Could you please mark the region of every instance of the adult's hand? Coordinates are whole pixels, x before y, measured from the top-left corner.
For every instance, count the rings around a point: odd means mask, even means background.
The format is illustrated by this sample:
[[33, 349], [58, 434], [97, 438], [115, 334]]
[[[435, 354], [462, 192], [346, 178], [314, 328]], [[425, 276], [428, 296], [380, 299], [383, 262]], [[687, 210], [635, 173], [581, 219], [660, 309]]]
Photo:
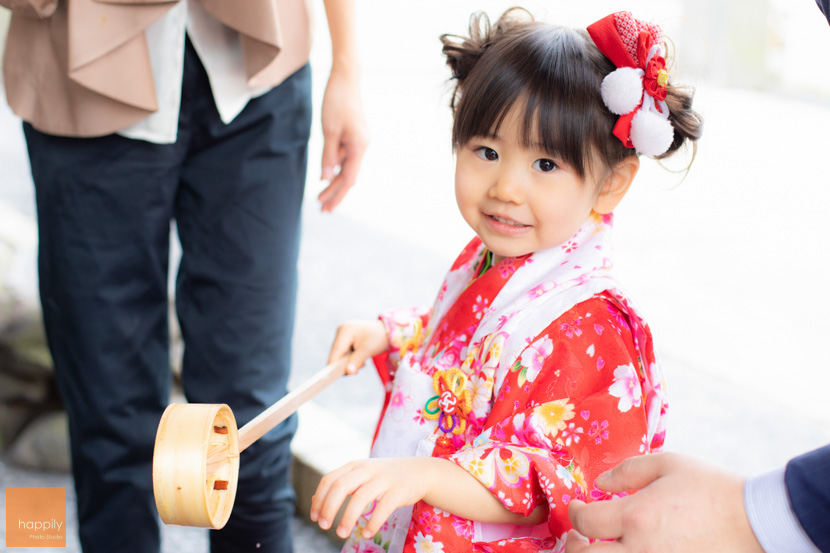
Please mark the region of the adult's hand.
[[318, 196], [322, 211], [332, 211], [341, 201], [356, 180], [368, 142], [368, 134], [360, 98], [355, 5], [355, 0], [324, 0], [325, 7], [332, 44], [332, 66], [324, 96], [321, 113], [324, 142], [321, 169], [322, 180], [328, 181], [328, 185]]
[[362, 109], [357, 78], [333, 67], [325, 92], [322, 107], [322, 125], [324, 140], [322, 159], [322, 180], [329, 181], [328, 185], [318, 196], [323, 211], [331, 211], [339, 204], [356, 180], [368, 142], [368, 133]]
[[[640, 490], [626, 497], [586, 504], [580, 501], [571, 501], [569, 508], [569, 517], [576, 531], [569, 532], [565, 553], [649, 553], [653, 552], [670, 553], [763, 553], [746, 516], [743, 499], [744, 478], [688, 456], [670, 453], [660, 453], [628, 459], [597, 479], [597, 485], [608, 492], [617, 493]], [[613, 541], [600, 541], [590, 544], [585, 537]]]

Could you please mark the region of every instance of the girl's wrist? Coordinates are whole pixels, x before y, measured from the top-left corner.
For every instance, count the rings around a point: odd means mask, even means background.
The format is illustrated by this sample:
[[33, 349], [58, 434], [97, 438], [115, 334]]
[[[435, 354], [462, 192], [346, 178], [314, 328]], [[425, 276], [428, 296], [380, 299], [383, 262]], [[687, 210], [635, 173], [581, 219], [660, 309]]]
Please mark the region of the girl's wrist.
[[420, 467], [416, 466], [420, 479], [421, 490], [419, 495], [423, 501], [435, 507], [446, 510], [448, 506], [448, 495], [455, 495], [450, 491], [453, 487], [453, 475], [457, 469], [462, 470], [454, 462], [438, 457], [417, 457], [422, 463]]
[[420, 496], [422, 500], [434, 506], [436, 493], [435, 488], [442, 489], [442, 479], [446, 474], [446, 460], [433, 457], [424, 457], [416, 459], [423, 459], [423, 466], [420, 470], [421, 477], [420, 482], [421, 487]]

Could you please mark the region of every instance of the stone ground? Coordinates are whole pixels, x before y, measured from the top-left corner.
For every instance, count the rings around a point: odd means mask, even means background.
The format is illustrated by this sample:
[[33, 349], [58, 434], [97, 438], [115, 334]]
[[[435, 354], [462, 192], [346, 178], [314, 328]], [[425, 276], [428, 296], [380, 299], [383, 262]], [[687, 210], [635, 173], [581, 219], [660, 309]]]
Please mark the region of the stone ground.
[[[830, 361], [822, 350], [830, 329], [830, 299], [823, 289], [830, 278], [830, 221], [825, 214], [830, 198], [826, 175], [827, 131], [830, 126], [830, 91], [810, 92], [811, 101], [802, 101], [793, 95], [706, 85], [705, 76], [690, 75], [698, 90], [696, 105], [706, 116], [705, 138], [686, 180], [646, 161], [634, 187], [617, 213], [618, 275], [649, 319], [664, 363], [671, 403], [667, 449], [695, 454], [746, 474], [770, 470], [794, 455], [830, 442]], [[361, 12], [359, 22], [368, 33], [364, 48], [364, 99], [373, 139], [359, 183], [334, 215], [319, 214], [315, 208], [317, 153], [312, 155], [300, 264], [301, 279], [295, 340], [293, 384], [297, 385], [324, 365], [336, 326], [345, 319], [375, 317], [379, 310], [400, 305], [431, 302], [445, 270], [470, 235], [454, 208], [445, 71], [434, 37], [445, 31], [463, 32], [468, 11], [480, 6], [461, 2], [447, 5], [446, 17], [434, 18], [432, 9], [413, 11], [411, 25], [379, 25], [390, 17], [391, 3], [373, 3]], [[380, 406], [380, 388], [370, 369], [332, 385], [315, 402], [367, 436]], [[19, 126], [2, 106], [0, 110], [0, 197], [32, 215], [31, 190]], [[0, 487], [28, 485], [72, 486], [65, 476], [21, 471], [0, 465]], [[165, 533], [165, 550], [193, 553], [206, 549], [198, 531], [173, 529]], [[320, 537], [298, 520], [298, 551], [322, 551], [327, 542], [310, 542]], [[317, 52], [326, 52], [324, 19], [320, 16]], [[495, 15], [506, 2], [477, 1]], [[326, 453], [335, 463], [350, 460], [339, 448]], [[311, 151], [320, 152], [319, 129], [315, 128]], [[318, 104], [323, 89], [322, 70], [315, 82]], [[315, 54], [318, 69], [326, 66], [325, 55]], [[312, 428], [300, 432], [325, 433], [325, 428]], [[401, 48], [377, 48], [377, 44], [396, 44]]]

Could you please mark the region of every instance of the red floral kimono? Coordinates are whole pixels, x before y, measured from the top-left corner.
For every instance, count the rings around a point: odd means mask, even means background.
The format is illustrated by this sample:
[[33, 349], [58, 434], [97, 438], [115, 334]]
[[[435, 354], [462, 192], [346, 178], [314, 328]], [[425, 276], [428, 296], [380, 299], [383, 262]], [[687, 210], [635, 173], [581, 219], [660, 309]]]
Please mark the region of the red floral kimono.
[[526, 515], [544, 503], [549, 509], [549, 521], [536, 527], [494, 524], [463, 519], [422, 502], [396, 510], [373, 540], [360, 538], [371, 509], [362, 517], [343, 550], [376, 552], [561, 551], [569, 525], [567, 503], [574, 498], [589, 501], [607, 498], [593, 483], [597, 476], [627, 457], [655, 451], [663, 445], [666, 402], [648, 328], [609, 275], [608, 242], [611, 218], [594, 215], [565, 245], [527, 256], [506, 259], [480, 274], [486, 251], [478, 238], [473, 240], [456, 260], [431, 310], [403, 309], [382, 316], [390, 337], [391, 350], [375, 359], [388, 393], [372, 452], [373, 457], [430, 455], [448, 458], [470, 473], [511, 511]]

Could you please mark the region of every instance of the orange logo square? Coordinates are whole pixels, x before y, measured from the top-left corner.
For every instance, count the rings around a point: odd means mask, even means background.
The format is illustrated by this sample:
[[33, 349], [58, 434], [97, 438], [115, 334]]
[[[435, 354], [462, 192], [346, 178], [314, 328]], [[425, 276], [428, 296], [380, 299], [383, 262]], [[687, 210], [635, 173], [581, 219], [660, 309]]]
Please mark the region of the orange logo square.
[[6, 492], [6, 547], [66, 547], [66, 487], [7, 487]]

